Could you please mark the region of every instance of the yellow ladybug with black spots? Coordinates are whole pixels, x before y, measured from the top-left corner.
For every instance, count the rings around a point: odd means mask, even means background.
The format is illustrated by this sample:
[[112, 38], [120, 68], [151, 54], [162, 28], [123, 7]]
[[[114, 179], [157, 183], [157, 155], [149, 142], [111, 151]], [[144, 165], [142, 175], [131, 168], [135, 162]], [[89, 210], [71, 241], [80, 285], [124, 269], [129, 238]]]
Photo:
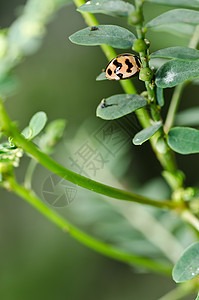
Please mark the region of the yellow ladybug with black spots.
[[131, 78], [133, 76], [138, 75], [136, 74], [140, 71], [141, 65], [140, 59], [136, 56], [135, 55], [126, 53], [127, 54], [121, 54], [117, 56], [109, 62], [105, 70], [105, 75], [107, 79], [112, 80], [118, 80]]

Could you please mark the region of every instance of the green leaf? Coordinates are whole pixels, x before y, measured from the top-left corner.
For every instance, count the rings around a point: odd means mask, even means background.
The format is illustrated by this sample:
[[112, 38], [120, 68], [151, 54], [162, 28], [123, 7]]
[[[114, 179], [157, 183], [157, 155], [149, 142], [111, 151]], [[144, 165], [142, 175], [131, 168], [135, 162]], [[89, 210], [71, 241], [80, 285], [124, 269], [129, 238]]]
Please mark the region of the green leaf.
[[33, 133], [31, 128], [29, 127], [25, 127], [27, 128], [24, 128], [22, 132], [21, 132], [24, 136], [26, 139], [31, 139]]
[[114, 25], [97, 25], [99, 26], [95, 26], [95, 30], [92, 30], [93, 27], [88, 27], [79, 31], [75, 33], [69, 37], [70, 41], [77, 44], [91, 46], [106, 44], [113, 47], [120, 49], [125, 49], [132, 48], [133, 43], [136, 38], [135, 35], [128, 30], [122, 27]]
[[181, 60], [198, 60], [199, 58], [199, 50], [193, 49], [194, 48], [182, 47], [178, 46], [176, 47], [172, 47], [159, 50], [151, 54], [151, 58], [173, 58]]
[[101, 118], [107, 120], [111, 120], [119, 118], [123, 116], [131, 113], [138, 109], [139, 109], [147, 105], [147, 100], [143, 97], [139, 95], [133, 94], [118, 94], [120, 95], [115, 95], [110, 97], [105, 100], [102, 100], [102, 101], [97, 108], [96, 115]]
[[156, 87], [156, 90], [157, 104], [161, 107], [165, 106], [164, 105], [164, 98], [163, 89], [158, 87]]
[[37, 112], [31, 119], [29, 123], [29, 126], [25, 128], [22, 132], [22, 133], [26, 138], [30, 140], [34, 138], [41, 132], [45, 125], [47, 121], [47, 117], [45, 113], [41, 111], [42, 112]]
[[181, 7], [192, 8], [199, 8], [199, 1], [197, 0], [147, 0], [147, 2], [150, 2], [159, 4], [169, 6]]
[[182, 23], [176, 23], [172, 24], [167, 23], [169, 24], [163, 24], [156, 27], [152, 27], [153, 30], [156, 31], [168, 32], [169, 34], [173, 34], [178, 36], [182, 36], [184, 37], [185, 35], [190, 36], [192, 36], [195, 31], [196, 26], [194, 25]]
[[145, 25], [149, 28], [152, 27], [162, 25], [162, 24], [179, 23], [193, 24], [198, 25], [199, 21], [199, 12], [197, 11], [186, 9], [175, 9], [164, 13], [155, 18]]
[[96, 78], [96, 81], [100, 81], [107, 80], [107, 78], [105, 76], [105, 72], [100, 73]]
[[47, 117], [45, 112], [39, 111], [41, 112], [38, 112], [32, 117], [30, 121], [29, 126], [32, 130], [32, 134], [31, 138], [33, 138], [39, 134], [41, 132], [45, 125], [47, 121]]
[[174, 127], [169, 131], [167, 140], [168, 144], [171, 148], [173, 150], [178, 153], [183, 154], [199, 153], [199, 130], [193, 128], [185, 127]]
[[100, 13], [106, 14], [114, 16], [128, 16], [133, 10], [134, 12], [134, 7], [132, 4], [119, 0], [92, 0], [87, 2], [78, 8], [77, 10], [81, 12]]
[[198, 294], [195, 300], [199, 300], [199, 292]]
[[195, 277], [199, 274], [199, 242], [197, 242], [188, 247], [184, 252], [174, 267], [172, 274], [174, 281], [177, 282], [177, 283], [186, 281], [191, 279]]
[[136, 145], [140, 145], [144, 143], [144, 142], [148, 140], [158, 131], [161, 126], [162, 128], [162, 122], [157, 122], [156, 124], [142, 130], [135, 135], [133, 139], [133, 144]]
[[157, 86], [162, 88], [173, 87], [189, 79], [199, 76], [199, 61], [190, 61], [176, 60], [172, 60], [167, 62], [158, 69], [156, 75], [156, 79], [155, 81]]
[[199, 107], [194, 107], [187, 109], [183, 111], [178, 112], [175, 119], [175, 123], [176, 125], [185, 126], [199, 126]]

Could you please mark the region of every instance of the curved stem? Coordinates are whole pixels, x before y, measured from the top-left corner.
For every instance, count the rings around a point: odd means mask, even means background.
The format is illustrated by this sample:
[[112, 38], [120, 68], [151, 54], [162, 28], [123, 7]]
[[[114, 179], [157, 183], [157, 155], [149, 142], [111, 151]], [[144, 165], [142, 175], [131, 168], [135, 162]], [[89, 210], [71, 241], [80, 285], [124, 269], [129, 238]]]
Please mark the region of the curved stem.
[[101, 194], [117, 199], [131, 201], [163, 208], [168, 208], [173, 209], [179, 204], [169, 201], [161, 202], [163, 201], [157, 201], [141, 196], [137, 195], [112, 187], [105, 185], [78, 174], [64, 167], [56, 162], [51, 158], [47, 155], [39, 150], [33, 143], [24, 138], [24, 136], [20, 133], [15, 124], [12, 123], [4, 108], [2, 101], [0, 99], [0, 128], [5, 131], [8, 136], [12, 136], [17, 146], [21, 148], [29, 154], [34, 158], [41, 164], [48, 169], [59, 176], [69, 181], [82, 187], [95, 192]]
[[80, 230], [62, 217], [54, 211], [49, 208], [45, 205], [42, 202], [34, 193], [26, 189], [22, 186], [17, 183], [13, 177], [10, 177], [4, 185], [4, 187], [13, 192], [17, 195], [25, 200], [31, 205], [38, 211], [66, 233], [67, 233], [74, 238], [83, 244], [94, 250], [111, 258], [133, 265], [141, 266], [155, 272], [164, 274], [169, 275], [171, 274], [171, 268], [169, 264], [153, 261], [153, 260], [128, 253], [121, 249], [107, 244], [99, 240], [94, 238]]

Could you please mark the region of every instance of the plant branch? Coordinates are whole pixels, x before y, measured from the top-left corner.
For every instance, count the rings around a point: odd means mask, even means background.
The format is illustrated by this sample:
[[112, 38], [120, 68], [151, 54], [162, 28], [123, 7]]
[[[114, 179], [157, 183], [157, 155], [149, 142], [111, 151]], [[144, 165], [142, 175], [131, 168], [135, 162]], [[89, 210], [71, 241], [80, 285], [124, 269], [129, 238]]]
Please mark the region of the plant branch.
[[54, 211], [49, 208], [45, 205], [42, 202], [33, 192], [26, 189], [22, 186], [17, 183], [13, 177], [10, 177], [7, 182], [4, 183], [4, 187], [13, 192], [21, 198], [28, 202], [32, 206], [43, 215], [66, 233], [67, 233], [78, 241], [92, 249], [104, 255], [122, 262], [137, 266], [141, 266], [149, 270], [167, 275], [171, 275], [171, 267], [166, 263], [158, 262], [153, 260], [128, 253], [119, 248], [109, 245], [99, 240], [94, 238], [80, 230], [62, 217]]
[[[169, 148], [165, 154], [158, 152], [156, 145], [157, 140], [164, 133], [160, 129], [155, 135], [151, 137], [150, 142], [153, 150], [157, 158], [164, 169], [170, 172], [176, 172], [177, 169], [173, 153]], [[148, 113], [145, 108], [141, 108], [135, 112], [142, 127], [145, 128], [151, 126], [151, 119]], [[131, 80], [121, 80], [119, 81], [125, 93], [132, 94], [136, 93], [136, 90]], [[90, 26], [97, 26], [99, 23], [93, 15], [89, 13], [81, 13], [86, 23]], [[110, 47], [106, 45], [101, 45], [101, 48], [108, 60], [113, 59], [116, 55], [115, 51]], [[153, 111], [153, 115], [156, 116], [156, 121], [161, 119], [153, 103], [152, 102], [151, 107]], [[154, 92], [155, 93], [153, 88], [151, 92], [151, 83], [149, 82], [145, 85], [149, 93], [153, 93], [151, 96], [153, 98], [155, 97]], [[81, 6], [81, 5], [85, 4], [85, 0], [73, 0], [77, 7]], [[147, 61], [146, 62], [146, 66], [148, 66], [148, 56], [146, 60], [147, 53], [145, 52], [140, 54], [143, 58], [143, 62]], [[138, 31], [142, 38], [144, 39], [143, 33], [139, 27]]]
[[12, 123], [4, 108], [3, 102], [0, 99], [0, 129], [5, 132], [7, 136], [11, 136], [14, 140], [17, 146], [21, 148], [34, 158], [41, 164], [48, 169], [59, 176], [69, 181], [82, 187], [95, 192], [101, 194], [117, 199], [130, 201], [150, 205], [157, 207], [173, 209], [180, 205], [170, 201], [156, 201], [149, 198], [133, 194], [126, 191], [120, 190], [116, 188], [108, 186], [78, 174], [64, 167], [56, 162], [46, 154], [42, 152], [31, 142], [26, 139], [19, 131], [14, 123]]
[[37, 165], [37, 161], [33, 159], [31, 159], [28, 165], [25, 176], [24, 180], [24, 184], [25, 188], [30, 190], [32, 185], [32, 179], [35, 169]]
[[180, 102], [181, 96], [183, 92], [185, 85], [185, 83], [182, 83], [175, 87], [174, 91], [169, 108], [167, 115], [167, 116], [164, 127], [165, 133], [168, 134], [169, 130], [170, 130], [174, 123], [175, 116]]
[[194, 283], [188, 282], [185, 283], [182, 283], [180, 284], [174, 289], [170, 291], [165, 295], [158, 299], [159, 300], [180, 300], [189, 295], [195, 292], [196, 294], [197, 290], [195, 282]]
[[[143, 13], [143, 2], [145, 1], [139, 0], [135, 0], [136, 11], [139, 17], [140, 22], [136, 25], [136, 29], [138, 38], [142, 43], [140, 55], [141, 60], [143, 69], [139, 72], [143, 71], [146, 72], [142, 74], [146, 77], [141, 79], [145, 81], [146, 90], [147, 90], [150, 102], [151, 115], [154, 121], [162, 121], [160, 111], [156, 103], [156, 98], [154, 78], [153, 72], [150, 68], [149, 63], [149, 54], [145, 38], [145, 30], [143, 26], [143, 20], [144, 22]], [[165, 140], [165, 134], [163, 128], [160, 128], [156, 134], [150, 140], [153, 150], [155, 153], [162, 166], [165, 170], [174, 174], [178, 171], [173, 151], [169, 148]], [[164, 143], [165, 147], [165, 153], [160, 153], [156, 145], [158, 139]], [[147, 76], [148, 73], [152, 75], [151, 76]], [[172, 187], [168, 180], [168, 184]]]

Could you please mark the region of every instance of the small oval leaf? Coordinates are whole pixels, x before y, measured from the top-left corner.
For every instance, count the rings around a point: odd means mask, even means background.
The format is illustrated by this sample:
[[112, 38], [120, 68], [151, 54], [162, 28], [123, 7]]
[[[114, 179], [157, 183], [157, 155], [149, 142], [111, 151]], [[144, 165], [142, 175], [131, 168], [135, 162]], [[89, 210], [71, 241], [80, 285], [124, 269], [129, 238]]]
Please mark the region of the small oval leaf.
[[37, 112], [31, 119], [29, 125], [29, 127], [32, 131], [31, 137], [29, 139], [31, 138], [32, 139], [35, 137], [41, 132], [45, 125], [47, 121], [47, 118], [46, 113], [45, 113], [41, 111], [42, 112]]
[[147, 0], [147, 2], [157, 3], [158, 4], [162, 5], [178, 7], [193, 8], [199, 8], [199, 1], [197, 0], [190, 0], [192, 1], [186, 0]]
[[178, 112], [175, 119], [175, 124], [179, 126], [199, 126], [199, 107], [193, 107], [186, 110]]
[[98, 25], [97, 27], [96, 25], [94, 30], [91, 29], [94, 27], [89, 27], [81, 30], [75, 33], [69, 37], [70, 41], [77, 44], [91, 46], [100, 45], [104, 44], [120, 49], [127, 49], [132, 48], [133, 43], [136, 38], [135, 35], [128, 30], [122, 27], [114, 25]]
[[174, 267], [172, 274], [174, 281], [177, 282], [177, 283], [186, 281], [191, 279], [195, 277], [199, 274], [199, 242], [197, 242], [188, 247], [184, 252]]
[[199, 22], [199, 12], [197, 11], [186, 9], [175, 9], [164, 13], [155, 18], [146, 24], [147, 29], [148, 28], [161, 25], [163, 24], [174, 23], [181, 23], [192, 24], [197, 25]]
[[162, 88], [173, 87], [189, 79], [199, 76], [199, 60], [191, 61], [176, 60], [172, 60], [167, 62], [158, 69], [156, 75], [156, 79], [155, 81], [157, 86]]
[[181, 60], [198, 60], [199, 58], [199, 50], [198, 50], [191, 48], [186, 47], [182, 47], [178, 46], [180, 47], [172, 47], [159, 50], [151, 54], [151, 58], [173, 58]]
[[147, 100], [143, 97], [139, 95], [133, 94], [118, 94], [120, 95], [115, 95], [110, 97], [105, 100], [102, 100], [102, 101], [97, 108], [96, 115], [101, 118], [107, 120], [111, 120], [119, 118], [123, 116], [131, 113], [138, 109], [139, 109], [147, 105]]
[[168, 136], [167, 142], [171, 149], [178, 153], [183, 154], [199, 153], [199, 130], [193, 128], [185, 127], [174, 127], [169, 131]]
[[158, 131], [161, 126], [162, 128], [162, 122], [157, 122], [157, 123], [149, 127], [142, 130], [135, 135], [133, 139], [133, 144], [136, 145], [140, 145], [144, 143], [144, 142], [148, 140]]
[[132, 4], [119, 0], [100, 0], [102, 1], [96, 0], [92, 0], [87, 2], [78, 8], [77, 10], [81, 12], [97, 13], [101, 13], [110, 15], [115, 16], [128, 16], [130, 12], [134, 11], [134, 7]]

